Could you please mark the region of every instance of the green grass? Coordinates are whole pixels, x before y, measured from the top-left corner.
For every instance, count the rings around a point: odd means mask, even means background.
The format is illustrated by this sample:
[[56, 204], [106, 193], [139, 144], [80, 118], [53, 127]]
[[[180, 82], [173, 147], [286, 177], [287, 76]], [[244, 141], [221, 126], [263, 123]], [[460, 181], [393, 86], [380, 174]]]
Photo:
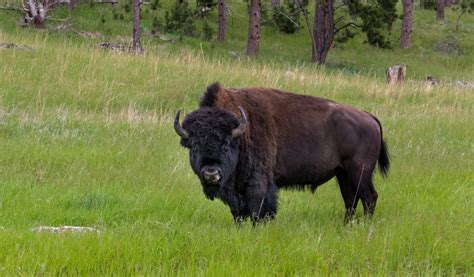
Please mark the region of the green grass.
[[[241, 49], [242, 43], [218, 45], [214, 54], [210, 53], [210, 44], [200, 49], [198, 40], [188, 40], [171, 45], [157, 44], [149, 41], [145, 55], [110, 53], [91, 46], [93, 42], [55, 32], [14, 28], [10, 18], [0, 17], [0, 41], [31, 45], [34, 51], [0, 50], [0, 275], [76, 275], [155, 275], [159, 274], [204, 275], [235, 275], [254, 276], [276, 274], [297, 275], [474, 275], [474, 129], [474, 95], [472, 90], [448, 84], [430, 88], [413, 78], [401, 86], [388, 87], [378, 75], [389, 59], [397, 60], [390, 51], [371, 49], [372, 53], [356, 52], [364, 48], [335, 50], [330, 62], [337, 63], [340, 51], [356, 59], [353, 66], [360, 69], [366, 64], [375, 66], [358, 75], [330, 68], [317, 68], [304, 62], [304, 46], [296, 45], [278, 61], [274, 54], [264, 54], [267, 47], [262, 40], [262, 55], [257, 63], [243, 59], [231, 59], [222, 54], [231, 49]], [[304, 94], [321, 96], [357, 106], [375, 114], [382, 122], [392, 158], [392, 169], [386, 181], [377, 174], [375, 180], [380, 197], [375, 216], [371, 221], [364, 221], [359, 207], [355, 224], [343, 226], [344, 207], [337, 185], [333, 180], [319, 188], [315, 194], [305, 191], [280, 191], [280, 212], [273, 222], [253, 228], [249, 222], [240, 228], [234, 225], [228, 208], [220, 202], [207, 200], [189, 166], [187, 155], [172, 127], [172, 120], [178, 108], [188, 112], [196, 108], [200, 96], [207, 85], [216, 80], [230, 87], [253, 86], [275, 87]], [[472, 80], [472, 52], [452, 61], [429, 50], [426, 55], [415, 49], [394, 52], [412, 61], [420, 76], [432, 69], [419, 57], [426, 57], [433, 66], [447, 65], [442, 76]], [[94, 226], [100, 230], [99, 234], [35, 234], [30, 229], [41, 225], [69, 225]], [[290, 61], [291, 55], [298, 55], [302, 60]], [[461, 43], [472, 48], [467, 38]]]
[[[446, 20], [442, 23], [437, 22], [435, 11], [420, 10], [417, 1], [414, 13], [413, 47], [406, 50], [399, 49], [399, 43], [401, 20], [396, 20], [390, 37], [393, 43], [393, 49], [378, 49], [363, 43], [366, 39], [362, 33], [357, 34], [355, 38], [346, 43], [335, 43], [329, 54], [327, 64], [321, 69], [328, 72], [339, 71], [354, 74], [362, 74], [380, 79], [385, 79], [385, 71], [388, 66], [401, 63], [408, 66], [407, 78], [417, 80], [425, 79], [429, 74], [440, 80], [472, 80], [472, 72], [474, 72], [474, 15], [468, 14], [462, 17], [460, 31], [455, 31], [456, 13], [450, 8], [446, 8]], [[51, 14], [54, 20], [47, 22], [51, 38], [55, 37], [61, 41], [66, 37], [77, 42], [90, 45], [100, 41], [110, 41], [129, 44], [131, 40], [131, 14], [124, 11], [123, 4], [117, 5], [113, 8], [109, 5], [93, 5], [83, 4], [71, 12], [65, 7], [54, 10]], [[163, 7], [154, 12], [149, 5], [142, 5], [142, 39], [146, 50], [159, 46], [161, 51], [178, 53], [184, 49], [203, 53], [207, 57], [219, 59], [232, 59], [244, 57], [246, 47], [248, 18], [246, 14], [246, 4], [241, 1], [233, 1], [230, 5], [230, 13], [228, 21], [228, 40], [222, 44], [216, 41], [209, 42], [202, 40], [202, 20], [197, 20], [196, 27], [201, 34], [199, 38], [181, 37], [171, 34], [164, 34], [173, 41], [165, 42], [151, 36], [150, 32], [152, 20], [155, 15], [164, 20], [165, 11], [170, 9], [174, 0], [161, 0]], [[295, 34], [287, 35], [278, 32], [276, 26], [263, 25], [258, 63], [283, 67], [303, 65], [310, 66], [311, 51], [310, 40], [304, 20], [301, 20], [302, 29]], [[104, 37], [97, 39], [83, 38], [71, 32], [54, 31], [55, 27], [63, 22], [58, 19], [67, 19], [71, 24], [71, 30], [78, 30], [102, 33]], [[15, 31], [20, 14], [0, 10], [0, 28], [7, 32]], [[451, 55], [434, 51], [436, 43], [447, 41], [456, 41], [464, 53], [460, 55]], [[217, 31], [217, 16], [215, 10], [208, 20]], [[113, 10], [125, 16], [124, 20], [113, 19]], [[269, 9], [269, 3], [265, 2], [264, 8]], [[10, 0], [0, 0], [0, 4], [4, 2], [13, 2]], [[195, 2], [190, 0], [190, 5], [194, 8]], [[268, 17], [271, 18], [271, 11], [267, 11]], [[398, 8], [401, 15], [401, 2]], [[313, 13], [313, 8], [309, 7], [310, 12]]]

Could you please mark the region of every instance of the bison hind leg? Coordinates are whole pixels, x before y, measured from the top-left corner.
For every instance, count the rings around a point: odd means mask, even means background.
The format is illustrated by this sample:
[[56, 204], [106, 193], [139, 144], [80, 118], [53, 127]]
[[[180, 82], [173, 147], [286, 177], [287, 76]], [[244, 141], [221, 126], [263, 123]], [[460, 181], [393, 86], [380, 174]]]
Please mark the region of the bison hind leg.
[[360, 194], [364, 208], [364, 213], [367, 218], [368, 218], [372, 217], [376, 206], [378, 195], [373, 184], [372, 180], [370, 179], [371, 180], [367, 180], [366, 184], [363, 189], [362, 189]]
[[372, 178], [375, 165], [357, 164], [346, 164], [343, 169], [338, 172], [337, 177], [345, 204], [346, 209], [345, 222], [346, 223], [350, 222], [354, 215], [359, 200], [362, 200], [364, 208], [364, 213], [366, 217], [371, 217], [374, 212], [378, 196], [373, 184]]

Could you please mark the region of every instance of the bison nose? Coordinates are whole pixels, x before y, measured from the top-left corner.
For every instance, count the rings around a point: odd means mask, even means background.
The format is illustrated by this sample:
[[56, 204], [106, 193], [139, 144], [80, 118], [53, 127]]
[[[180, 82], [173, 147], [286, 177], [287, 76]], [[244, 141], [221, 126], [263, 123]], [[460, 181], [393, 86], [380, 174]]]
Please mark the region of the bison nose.
[[212, 184], [217, 184], [221, 177], [220, 169], [219, 168], [211, 167], [205, 167], [201, 172], [202, 175], [205, 181]]

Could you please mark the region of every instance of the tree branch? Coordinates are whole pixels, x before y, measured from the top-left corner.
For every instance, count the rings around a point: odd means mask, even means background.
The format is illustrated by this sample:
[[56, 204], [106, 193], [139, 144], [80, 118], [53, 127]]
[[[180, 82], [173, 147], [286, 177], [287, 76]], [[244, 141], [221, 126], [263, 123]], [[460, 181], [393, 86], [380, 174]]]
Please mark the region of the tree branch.
[[359, 28], [363, 27], [355, 23], [351, 22], [348, 23], [344, 25], [339, 28], [337, 28], [334, 32], [334, 34], [336, 34], [340, 31], [349, 27], [358, 28]]
[[300, 25], [289, 17], [287, 14], [280, 12], [276, 10], [272, 11], [274, 12], [278, 12], [277, 13], [284, 16], [285, 17], [296, 26], [299, 28], [300, 28]]
[[334, 20], [334, 25], [336, 25], [343, 19], [344, 19], [345, 16], [340, 16], [340, 17]]

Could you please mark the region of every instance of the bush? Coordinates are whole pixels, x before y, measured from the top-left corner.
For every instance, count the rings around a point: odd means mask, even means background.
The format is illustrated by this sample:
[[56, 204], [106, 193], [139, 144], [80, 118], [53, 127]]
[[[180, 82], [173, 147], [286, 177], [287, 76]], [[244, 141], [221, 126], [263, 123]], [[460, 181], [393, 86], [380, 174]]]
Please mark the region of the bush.
[[427, 10], [436, 10], [437, 5], [437, 1], [435, 0], [420, 0], [420, 8]]
[[104, 14], [102, 14], [100, 20], [101, 24], [105, 24], [106, 23], [106, 19]]
[[193, 12], [188, 6], [187, 1], [181, 0], [177, 0], [171, 9], [165, 13], [165, 31], [170, 32], [182, 33], [182, 34], [190, 36], [196, 36], [196, 28], [194, 24]]
[[150, 6], [151, 10], [157, 11], [156, 10], [161, 7], [162, 7], [161, 2], [160, 4], [160, 0], [153, 0]]
[[124, 5], [123, 6], [124, 11], [127, 13], [131, 12], [131, 6], [130, 1], [126, 1]]
[[366, 33], [368, 43], [373, 46], [377, 46], [381, 48], [391, 48], [390, 35], [393, 23], [399, 17], [396, 13], [396, 6], [397, 0], [377, 0], [376, 3], [364, 5], [360, 0], [349, 0], [345, 3], [348, 8], [350, 15], [354, 17], [357, 16], [362, 20], [362, 25], [361, 27], [362, 31]]
[[197, 0], [197, 14], [202, 17], [207, 17], [213, 9], [217, 4], [218, 3], [214, 0]]
[[159, 17], [155, 16], [156, 17], [153, 17], [151, 29], [151, 35], [156, 35], [160, 33], [161, 30], [162, 32], [163, 27], [163, 23], [161, 19]]
[[202, 27], [203, 35], [203, 39], [207, 41], [213, 40], [212, 39], [214, 34], [214, 30], [208, 22], [207, 20], [205, 21], [204, 22]]
[[289, 1], [284, 5], [280, 5], [273, 8], [273, 20], [280, 31], [288, 34], [297, 32], [301, 28], [300, 21], [300, 16], [302, 11], [296, 1]]

